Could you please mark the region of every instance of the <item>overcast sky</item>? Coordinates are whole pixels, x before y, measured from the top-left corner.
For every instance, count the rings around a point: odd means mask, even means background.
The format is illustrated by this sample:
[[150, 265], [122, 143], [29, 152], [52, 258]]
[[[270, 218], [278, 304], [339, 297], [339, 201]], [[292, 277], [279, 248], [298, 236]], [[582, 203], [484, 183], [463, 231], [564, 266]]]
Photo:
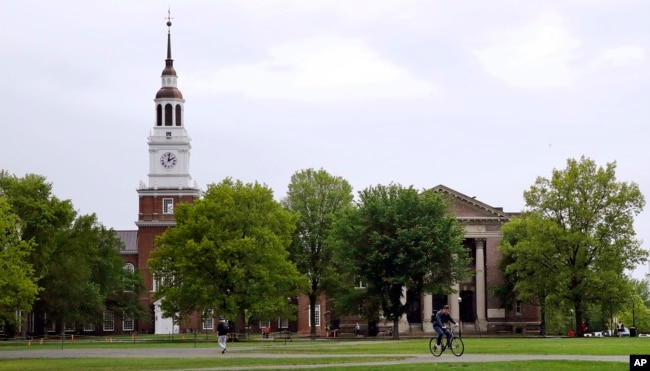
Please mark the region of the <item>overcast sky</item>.
[[[550, 177], [553, 169], [565, 169], [567, 159], [586, 155], [602, 166], [616, 160], [618, 181], [636, 182], [645, 196], [650, 198], [650, 103], [650, 2], [645, 0], [475, 1], [344, 0], [184, 1], [172, 1], [172, 54], [185, 102], [185, 126], [192, 139], [191, 174], [202, 188], [230, 177], [247, 182], [259, 181], [273, 187], [277, 199], [284, 197], [292, 173], [305, 168], [322, 168], [349, 181], [357, 192], [371, 185], [394, 182], [423, 189], [441, 184], [506, 211], [517, 212], [524, 207], [523, 194], [539, 176]], [[148, 136], [155, 120], [154, 102], [166, 54], [168, 1], [14, 1], [0, 0], [0, 101], [2, 124], [0, 168], [20, 176], [34, 172], [52, 181], [56, 197], [71, 200], [80, 213], [96, 213], [102, 223], [117, 230], [134, 229], [138, 211], [137, 187], [140, 181], [148, 182]], [[645, 249], [650, 249], [650, 205], [634, 225]], [[644, 278], [645, 265], [633, 273], [636, 278]]]

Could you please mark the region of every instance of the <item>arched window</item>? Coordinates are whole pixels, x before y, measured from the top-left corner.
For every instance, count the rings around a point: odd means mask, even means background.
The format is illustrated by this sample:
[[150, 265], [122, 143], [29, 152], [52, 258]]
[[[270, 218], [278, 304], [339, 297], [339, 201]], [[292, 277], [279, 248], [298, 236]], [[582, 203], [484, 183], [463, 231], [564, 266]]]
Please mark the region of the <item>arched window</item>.
[[162, 126], [162, 106], [159, 104], [156, 109], [156, 125], [158, 126]]
[[179, 104], [175, 106], [176, 114], [176, 120], [175, 122], [176, 126], [182, 126], [181, 109], [181, 105]]
[[[123, 267], [124, 270], [129, 272], [133, 274], [135, 272], [135, 268], [133, 264], [131, 263], [126, 263]], [[131, 289], [126, 289], [123, 291], [133, 291], [135, 287], [136, 286], [132, 284], [130, 288]]]
[[165, 107], [165, 126], [172, 126], [172, 122], [173, 116], [172, 117], [173, 111], [173, 109], [171, 104], [166, 104]]

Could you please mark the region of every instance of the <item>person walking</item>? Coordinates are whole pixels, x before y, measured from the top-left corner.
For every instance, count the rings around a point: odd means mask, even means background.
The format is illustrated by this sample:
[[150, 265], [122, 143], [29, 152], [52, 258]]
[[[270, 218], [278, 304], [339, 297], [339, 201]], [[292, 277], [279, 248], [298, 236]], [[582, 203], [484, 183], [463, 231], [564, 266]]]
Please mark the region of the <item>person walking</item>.
[[224, 317], [222, 316], [218, 316], [219, 322], [217, 326], [217, 330], [218, 338], [217, 338], [219, 346], [222, 348], [222, 354], [226, 353], [227, 347], [227, 336], [229, 329]]

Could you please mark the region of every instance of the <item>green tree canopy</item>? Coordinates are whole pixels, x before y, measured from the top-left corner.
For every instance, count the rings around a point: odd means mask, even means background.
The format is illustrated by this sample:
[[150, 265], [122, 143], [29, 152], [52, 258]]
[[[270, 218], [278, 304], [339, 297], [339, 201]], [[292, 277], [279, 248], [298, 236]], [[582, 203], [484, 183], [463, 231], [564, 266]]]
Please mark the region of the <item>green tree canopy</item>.
[[[58, 323], [63, 332], [63, 322], [82, 324], [101, 322], [103, 309], [126, 310], [136, 318], [144, 312], [137, 299], [138, 290], [143, 288], [138, 278], [123, 269], [124, 262], [118, 254], [123, 245], [112, 230], [108, 230], [98, 222], [95, 214], [78, 216], [70, 200], [60, 200], [52, 194], [52, 185], [39, 175], [29, 174], [22, 178], [0, 171], [0, 194], [4, 194], [13, 212], [19, 219], [20, 239], [32, 244], [27, 260], [33, 269], [41, 292], [33, 308], [36, 315]], [[129, 288], [133, 293], [125, 293], [125, 288]]]
[[0, 194], [0, 324], [15, 324], [17, 311], [29, 312], [36, 298], [38, 290], [32, 266], [27, 260], [33, 248], [33, 242], [21, 240], [21, 225], [18, 218], [11, 210], [7, 197]]
[[410, 303], [424, 293], [449, 293], [452, 285], [467, 276], [468, 252], [463, 248], [464, 228], [456, 220], [443, 196], [431, 190], [420, 193], [412, 187], [406, 188], [396, 184], [372, 186], [360, 192], [357, 207], [345, 211], [337, 221], [335, 229], [336, 233], [338, 261], [347, 263], [347, 269], [367, 283], [367, 297], [379, 302], [384, 314], [394, 322], [393, 337], [398, 338], [398, 318], [408, 310]]
[[292, 243], [289, 250], [292, 259], [296, 264], [300, 272], [304, 274], [309, 278], [310, 284], [307, 294], [310, 302], [311, 333], [316, 334], [316, 327], [315, 312], [317, 299], [326, 289], [323, 283], [327, 276], [332, 276], [332, 251], [327, 242], [337, 212], [350, 206], [353, 199], [352, 188], [345, 179], [331, 175], [323, 169], [316, 171], [312, 169], [298, 171], [292, 175], [287, 195], [282, 204], [297, 215], [296, 229]]
[[503, 238], [500, 247], [511, 263], [505, 268], [507, 273], [516, 280], [515, 291], [524, 298], [539, 297], [540, 289], [560, 304], [564, 303], [575, 312], [575, 323], [582, 323], [585, 305], [609, 302], [615, 307], [622, 305], [618, 293], [628, 291], [624, 272], [647, 259], [648, 253], [640, 247], [633, 228], [634, 217], [642, 211], [645, 201], [636, 183], [617, 182], [615, 175], [616, 163], [609, 163], [604, 167], [598, 167], [594, 161], [583, 156], [579, 161], [568, 159], [566, 169], [553, 171], [551, 179], [539, 177], [531, 188], [523, 194], [527, 206], [520, 219], [514, 219], [502, 228]]
[[257, 183], [247, 184], [227, 178], [220, 183], [210, 185], [203, 198], [192, 204], [180, 204], [175, 209], [176, 227], [169, 229], [155, 241], [157, 248], [152, 252], [149, 265], [154, 277], [161, 281], [157, 294], [162, 299], [161, 307], [167, 316], [180, 316], [181, 321], [194, 311], [205, 313], [217, 313], [227, 316], [235, 316], [238, 329], [252, 315], [269, 319], [273, 316], [285, 316], [289, 318], [294, 309], [286, 298], [295, 297], [306, 288], [306, 278], [299, 273], [296, 267], [288, 258], [287, 248], [290, 244], [295, 226], [294, 216], [273, 199], [272, 189]]

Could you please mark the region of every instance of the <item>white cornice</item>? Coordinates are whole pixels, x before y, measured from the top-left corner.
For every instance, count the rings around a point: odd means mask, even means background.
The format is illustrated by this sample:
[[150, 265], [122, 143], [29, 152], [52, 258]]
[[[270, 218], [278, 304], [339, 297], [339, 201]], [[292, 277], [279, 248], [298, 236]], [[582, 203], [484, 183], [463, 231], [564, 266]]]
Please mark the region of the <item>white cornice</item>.
[[136, 221], [135, 224], [139, 227], [172, 227], [176, 226], [176, 222], [174, 221]]
[[153, 197], [162, 196], [176, 196], [180, 197], [185, 196], [189, 196], [200, 197], [202, 193], [201, 189], [195, 188], [141, 188], [136, 190], [140, 197], [147, 196], [155, 196]]

